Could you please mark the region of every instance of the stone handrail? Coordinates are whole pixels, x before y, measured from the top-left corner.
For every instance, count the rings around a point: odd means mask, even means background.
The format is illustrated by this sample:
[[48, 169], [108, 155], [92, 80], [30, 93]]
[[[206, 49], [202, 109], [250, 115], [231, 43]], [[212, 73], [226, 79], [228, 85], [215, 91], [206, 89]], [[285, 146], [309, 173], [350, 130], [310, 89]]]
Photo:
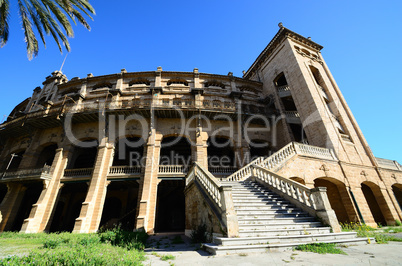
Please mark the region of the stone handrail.
[[253, 174], [252, 178], [257, 182], [273, 191], [289, 201], [293, 204], [312, 215], [319, 217], [326, 224], [332, 227], [334, 232], [340, 232], [341, 230], [337, 219], [335, 213], [331, 207], [327, 195], [325, 186], [311, 189], [304, 185], [290, 179], [278, 175], [260, 166], [254, 164], [251, 166], [253, 169]]
[[186, 174], [188, 171], [188, 167], [184, 165], [159, 165], [159, 174]]
[[292, 142], [290, 143], [267, 158], [260, 163], [258, 165], [262, 166], [268, 169], [272, 169], [277, 167], [281, 165], [286, 161], [296, 154], [296, 150], [295, 145], [297, 143]]
[[300, 118], [300, 113], [299, 115], [298, 111], [284, 111], [284, 112], [286, 116], [286, 117], [293, 118]]
[[252, 170], [251, 166], [254, 164], [260, 164], [264, 159], [264, 157], [258, 157], [258, 158], [254, 160], [245, 166], [240, 169], [229, 176], [227, 178], [228, 181], [238, 181], [243, 180], [251, 176], [252, 174]]
[[254, 164], [252, 165], [253, 171], [253, 176], [260, 181], [267, 184], [271, 187], [275, 188], [275, 189], [280, 191], [311, 208], [315, 209], [315, 203], [313, 198], [311, 194], [312, 194], [309, 188], [295, 181], [283, 177], [271, 172], [268, 170], [260, 166]]
[[64, 172], [64, 177], [76, 177], [91, 176], [93, 171], [93, 168], [81, 168], [77, 169], [65, 169]]
[[204, 190], [210, 198], [216, 205], [216, 206], [220, 208], [222, 207], [221, 198], [220, 187], [222, 186], [218, 180], [210, 173], [197, 163], [194, 163], [194, 167], [191, 170], [186, 179], [186, 186], [192, 181], [193, 181], [197, 180], [202, 186]]
[[290, 91], [290, 89], [289, 85], [282, 85], [284, 86], [277, 87], [277, 91], [279, 92]]
[[254, 164], [264, 167], [268, 170], [272, 170], [283, 165], [287, 161], [296, 154], [304, 156], [330, 160], [337, 160], [335, 155], [330, 149], [294, 142], [292, 142], [282, 148], [265, 159], [264, 160], [262, 156], [258, 158], [239, 170], [231, 175], [226, 179], [229, 181], [240, 181], [245, 179], [251, 176], [251, 165]]
[[235, 167], [221, 167], [223, 166], [218, 167], [208, 166], [208, 171], [213, 174], [216, 175], [225, 175], [229, 174], [229, 175], [237, 171], [238, 169]]
[[396, 161], [376, 157], [376, 161], [377, 161], [379, 167], [395, 170], [399, 170], [402, 171], [402, 166]]
[[5, 172], [1, 174], [1, 178], [22, 178], [30, 176], [40, 176], [43, 174], [48, 175], [50, 172], [51, 167], [46, 165], [42, 168], [30, 169], [24, 169], [15, 171]]
[[141, 174], [142, 168], [141, 166], [111, 166], [109, 170], [109, 176], [120, 175], [136, 175]]
[[307, 144], [295, 143], [296, 152], [297, 154], [319, 158], [333, 160], [337, 160], [337, 159], [334, 153], [329, 149], [310, 145]]
[[223, 185], [209, 172], [196, 162], [195, 162], [193, 166], [187, 176], [186, 181], [186, 187], [193, 183], [197, 183], [200, 185], [198, 187], [203, 191], [212, 203], [213, 207], [218, 215], [223, 228], [226, 229], [226, 233], [228, 237], [238, 237], [238, 222], [236, 213], [234, 207], [232, 196], [232, 187]]

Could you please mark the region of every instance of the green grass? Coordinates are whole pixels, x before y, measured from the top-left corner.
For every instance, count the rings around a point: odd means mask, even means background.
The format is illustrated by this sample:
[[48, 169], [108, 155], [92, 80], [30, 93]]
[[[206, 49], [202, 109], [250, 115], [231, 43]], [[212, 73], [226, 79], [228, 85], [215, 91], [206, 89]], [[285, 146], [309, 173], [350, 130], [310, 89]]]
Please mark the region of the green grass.
[[138, 232], [125, 232], [118, 228], [110, 231], [92, 234], [82, 234], [60, 233], [48, 234], [42, 233], [38, 234], [4, 233], [0, 234], [0, 248], [2, 256], [8, 256], [0, 260], [0, 265], [18, 265], [25, 264], [48, 265], [141, 265], [145, 258], [143, 249], [147, 234]]
[[175, 256], [173, 255], [164, 255], [159, 258], [163, 261], [172, 260], [176, 259], [175, 258]]
[[312, 252], [322, 254], [328, 254], [326, 253], [335, 254], [343, 254], [347, 255], [344, 251], [336, 247], [336, 244], [330, 243], [314, 243], [310, 244], [300, 245], [294, 249], [306, 252]]
[[384, 234], [384, 232], [388, 233], [390, 230], [394, 230], [395, 234], [397, 232], [402, 232], [401, 228], [397, 227], [389, 227], [385, 229], [381, 229], [385, 231], [383, 232], [380, 232], [375, 229], [369, 226], [364, 224], [354, 223], [341, 223], [342, 231], [355, 231], [359, 237], [375, 238], [377, 244], [385, 244], [389, 242], [387, 241], [393, 241], [402, 242], [402, 238], [398, 238], [394, 236], [388, 234]]
[[402, 227], [387, 227], [389, 228], [385, 228], [384, 231], [384, 232], [389, 233], [401, 233], [402, 231]]

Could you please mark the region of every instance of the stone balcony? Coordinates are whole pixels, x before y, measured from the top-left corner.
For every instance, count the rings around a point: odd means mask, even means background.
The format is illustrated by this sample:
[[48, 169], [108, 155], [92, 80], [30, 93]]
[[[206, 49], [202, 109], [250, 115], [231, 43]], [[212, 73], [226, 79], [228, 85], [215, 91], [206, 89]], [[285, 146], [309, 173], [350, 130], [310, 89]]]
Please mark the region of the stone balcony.
[[2, 173], [1, 176], [1, 181], [13, 181], [33, 179], [51, 179], [50, 171], [51, 167], [46, 165], [42, 168], [30, 169], [25, 169], [13, 171], [7, 171]]
[[277, 87], [277, 90], [279, 97], [287, 97], [291, 96], [291, 93], [289, 85], [283, 85], [285, 86], [281, 86]]
[[298, 112], [299, 111], [285, 111], [284, 113], [286, 117], [286, 121], [291, 124], [301, 124], [300, 115]]

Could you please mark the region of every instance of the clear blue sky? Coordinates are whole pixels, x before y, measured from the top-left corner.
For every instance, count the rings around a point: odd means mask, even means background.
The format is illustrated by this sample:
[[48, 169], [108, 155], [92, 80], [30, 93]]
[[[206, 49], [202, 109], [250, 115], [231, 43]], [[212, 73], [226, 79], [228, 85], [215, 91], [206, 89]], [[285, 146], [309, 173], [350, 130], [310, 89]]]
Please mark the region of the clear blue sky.
[[[69, 79], [76, 76], [84, 77], [89, 73], [96, 75], [116, 73], [125, 67], [129, 72], [154, 70], [161, 65], [163, 70], [182, 71], [191, 71], [196, 67], [203, 73], [227, 74], [230, 70], [237, 76], [242, 76], [242, 71], [247, 69], [278, 30], [278, 23], [283, 22], [284, 26], [324, 46], [322, 54], [348, 103], [375, 155], [379, 157], [397, 160], [402, 164], [402, 142], [401, 138], [402, 98], [402, 1], [341, 0], [333, 1], [270, 1], [266, 0], [258, 1], [217, 0], [195, 1], [98, 1], [91, 1], [97, 13], [90, 25], [93, 29], [89, 32], [80, 25], [74, 27], [75, 37], [70, 40], [72, 51], [68, 55], [63, 70]], [[31, 95], [34, 88], [41, 85], [47, 75], [60, 68], [66, 53], [60, 54], [53, 40], [48, 36], [46, 49], [41, 45], [38, 57], [31, 61], [27, 59], [21, 26], [16, 9], [16, 1], [11, 0], [12, 4], [11, 36], [7, 45], [0, 49], [0, 92], [0, 121], [20, 102]]]

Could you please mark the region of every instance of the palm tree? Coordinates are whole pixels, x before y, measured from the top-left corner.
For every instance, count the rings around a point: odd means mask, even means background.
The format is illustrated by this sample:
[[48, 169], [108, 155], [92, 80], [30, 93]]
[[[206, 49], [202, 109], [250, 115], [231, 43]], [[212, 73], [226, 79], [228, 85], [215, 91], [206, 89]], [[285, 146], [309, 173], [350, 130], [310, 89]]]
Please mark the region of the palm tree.
[[[76, 19], [86, 28], [90, 31], [90, 27], [83, 15], [87, 15], [92, 20], [91, 14], [95, 14], [95, 11], [88, 0], [17, 0], [18, 8], [25, 36], [26, 47], [29, 60], [31, 60], [33, 56], [37, 56], [39, 48], [37, 39], [33, 28], [38, 32], [45, 47], [46, 47], [44, 32], [48, 35], [50, 34], [56, 42], [61, 53], [62, 51], [61, 41], [67, 51], [70, 51], [70, 46], [66, 35], [73, 38], [74, 34], [71, 26], [70, 19], [76, 24]], [[9, 35], [9, 23], [10, 11], [9, 0], [0, 0], [0, 47], [2, 47], [7, 43]]]

